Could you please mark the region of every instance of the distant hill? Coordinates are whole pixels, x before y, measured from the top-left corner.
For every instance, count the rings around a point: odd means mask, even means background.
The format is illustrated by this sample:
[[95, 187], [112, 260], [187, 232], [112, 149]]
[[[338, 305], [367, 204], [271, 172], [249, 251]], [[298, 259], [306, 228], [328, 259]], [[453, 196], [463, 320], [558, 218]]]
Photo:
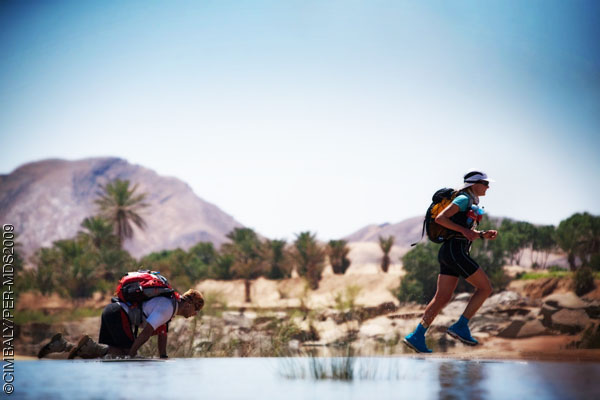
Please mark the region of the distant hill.
[[407, 219], [403, 221], [393, 224], [386, 223], [381, 225], [369, 225], [343, 238], [349, 242], [378, 242], [379, 235], [383, 237], [394, 236], [395, 238], [395, 245], [402, 247], [410, 247], [411, 244], [419, 240], [421, 236], [423, 223], [423, 216], [420, 216]]
[[128, 180], [133, 184], [139, 184], [138, 191], [148, 194], [146, 201], [150, 205], [142, 214], [148, 224], [144, 231], [135, 230], [134, 239], [125, 242], [125, 248], [136, 257], [155, 251], [180, 247], [186, 250], [199, 241], [209, 241], [218, 245], [226, 240], [225, 235], [234, 228], [243, 226], [216, 206], [198, 197], [187, 184], [177, 178], [160, 176], [151, 170], [119, 158], [91, 158], [74, 161], [54, 159], [25, 164], [7, 175], [0, 175], [0, 222], [14, 224], [23, 251], [26, 256], [33, 254], [39, 247], [51, 245], [53, 241], [72, 237], [81, 229], [80, 224], [85, 217], [97, 214], [97, 208], [94, 203], [101, 184], [105, 184], [117, 178]]

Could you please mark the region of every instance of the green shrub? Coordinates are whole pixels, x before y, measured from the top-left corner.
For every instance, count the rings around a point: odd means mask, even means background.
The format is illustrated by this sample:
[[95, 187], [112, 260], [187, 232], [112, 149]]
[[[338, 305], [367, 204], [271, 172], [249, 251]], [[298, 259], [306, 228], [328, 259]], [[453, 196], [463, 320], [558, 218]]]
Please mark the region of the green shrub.
[[435, 294], [437, 286], [437, 279], [439, 272], [439, 263], [437, 257], [439, 246], [432, 243], [418, 245], [402, 257], [403, 266], [406, 272], [395, 294], [400, 301], [415, 301], [424, 304], [431, 300]]
[[600, 253], [596, 253], [591, 256], [590, 263], [590, 267], [595, 271], [600, 271]]
[[424, 304], [428, 299], [424, 298], [423, 285], [419, 282], [414, 279], [410, 279], [406, 277], [404, 277], [401, 282], [399, 287], [394, 291], [394, 295], [402, 302], [407, 302], [412, 301]]
[[503, 269], [497, 269], [489, 272], [489, 277], [492, 287], [494, 291], [501, 291], [505, 289], [510, 282], [510, 278]]
[[592, 269], [589, 267], [585, 266], [576, 270], [573, 276], [573, 288], [576, 294], [579, 296], [583, 295], [594, 289], [594, 275]]
[[566, 278], [571, 276], [572, 274], [571, 272], [563, 270], [557, 270], [559, 271], [539, 272], [526, 272], [517, 274], [517, 279], [522, 280], [530, 280], [544, 278]]
[[337, 292], [334, 299], [336, 304], [335, 308], [341, 312], [350, 310], [351, 312], [355, 307], [355, 301], [357, 297], [361, 290], [362, 290], [360, 286], [354, 285], [349, 285], [342, 291]]

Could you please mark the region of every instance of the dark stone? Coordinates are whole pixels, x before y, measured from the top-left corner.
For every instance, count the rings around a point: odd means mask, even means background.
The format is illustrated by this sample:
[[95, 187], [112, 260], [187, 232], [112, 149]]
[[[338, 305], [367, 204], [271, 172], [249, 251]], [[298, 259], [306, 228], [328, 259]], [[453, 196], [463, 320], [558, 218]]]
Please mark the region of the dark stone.
[[559, 308], [551, 306], [547, 304], [544, 304], [540, 310], [539, 315], [543, 316], [542, 323], [543, 325], [547, 327], [551, 327], [552, 325], [552, 315], [557, 312], [558, 312]]
[[593, 324], [588, 327], [584, 332], [582, 336], [582, 339], [577, 345], [578, 348], [594, 349], [600, 349], [600, 324]]
[[594, 305], [593, 306], [587, 307], [585, 310], [588, 316], [593, 319], [600, 319], [600, 306]]
[[519, 332], [517, 336], [519, 338], [524, 338], [536, 336], [544, 335], [549, 333], [548, 329], [544, 326], [540, 320], [536, 319], [535, 320], [527, 321], [522, 327]]
[[398, 308], [393, 302], [387, 302], [375, 307], [370, 307], [358, 308], [342, 313], [336, 314], [330, 317], [338, 324], [344, 323], [352, 320], [356, 320], [360, 322], [370, 319], [393, 312], [395, 312]]
[[530, 310], [526, 308], [505, 308], [507, 309], [502, 309], [496, 310], [497, 315], [498, 314], [505, 314], [511, 317], [516, 316], [514, 315], [520, 316], [524, 316], [530, 313]]
[[386, 317], [393, 320], [396, 319], [403, 319], [405, 320], [419, 318], [421, 317], [423, 313], [421, 312], [417, 312], [413, 313], [409, 313], [401, 314], [390, 315]]
[[300, 341], [301, 342], [312, 341], [316, 341], [320, 340], [320, 337], [317, 331], [312, 324], [311, 324], [308, 331], [301, 331], [298, 333], [291, 336], [292, 339], [295, 339]]
[[520, 320], [516, 320], [509, 323], [511, 324], [497, 334], [499, 337], [508, 338], [517, 338], [519, 333], [521, 329], [525, 324], [525, 321]]

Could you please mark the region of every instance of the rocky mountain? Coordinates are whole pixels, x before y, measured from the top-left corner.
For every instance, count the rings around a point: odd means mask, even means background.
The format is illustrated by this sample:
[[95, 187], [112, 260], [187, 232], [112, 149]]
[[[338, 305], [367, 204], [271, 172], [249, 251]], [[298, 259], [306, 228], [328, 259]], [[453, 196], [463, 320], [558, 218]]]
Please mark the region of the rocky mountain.
[[395, 238], [395, 245], [406, 248], [420, 239], [422, 231], [423, 221], [423, 216], [420, 216], [407, 219], [403, 221], [393, 224], [386, 223], [381, 225], [369, 225], [343, 238], [349, 242], [378, 242], [379, 235], [383, 237], [394, 236]]
[[218, 245], [226, 240], [225, 235], [234, 228], [243, 226], [216, 206], [198, 197], [187, 184], [176, 178], [160, 176], [153, 171], [138, 165], [133, 165], [120, 158], [92, 158], [74, 161], [54, 159], [25, 164], [7, 175], [0, 175], [0, 222], [14, 224], [24, 255], [29, 256], [39, 247], [51, 245], [53, 241], [72, 237], [81, 229], [80, 224], [85, 217], [97, 214], [97, 208], [94, 202], [101, 185], [118, 178], [138, 185], [138, 193], [147, 193], [146, 203], [150, 205], [142, 213], [148, 226], [142, 232], [135, 227], [134, 238], [125, 242], [125, 248], [136, 257], [155, 251], [180, 247], [186, 249], [200, 241], [209, 241]]

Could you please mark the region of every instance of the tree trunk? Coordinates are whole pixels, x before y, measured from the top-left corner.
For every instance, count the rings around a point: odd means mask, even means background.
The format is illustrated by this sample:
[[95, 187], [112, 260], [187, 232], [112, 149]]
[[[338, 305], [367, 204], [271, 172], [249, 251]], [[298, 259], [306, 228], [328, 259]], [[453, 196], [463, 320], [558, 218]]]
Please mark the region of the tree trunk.
[[381, 266], [384, 273], [387, 273], [390, 263], [390, 259], [388, 255], [386, 254], [385, 254], [382, 259], [382, 263]]
[[568, 255], [568, 260], [569, 266], [571, 271], [575, 271], [576, 269], [575, 257], [574, 254], [570, 253]]
[[245, 287], [245, 302], [249, 303], [251, 302], [250, 291], [251, 286], [251, 282], [249, 279], [245, 279], [244, 281]]

